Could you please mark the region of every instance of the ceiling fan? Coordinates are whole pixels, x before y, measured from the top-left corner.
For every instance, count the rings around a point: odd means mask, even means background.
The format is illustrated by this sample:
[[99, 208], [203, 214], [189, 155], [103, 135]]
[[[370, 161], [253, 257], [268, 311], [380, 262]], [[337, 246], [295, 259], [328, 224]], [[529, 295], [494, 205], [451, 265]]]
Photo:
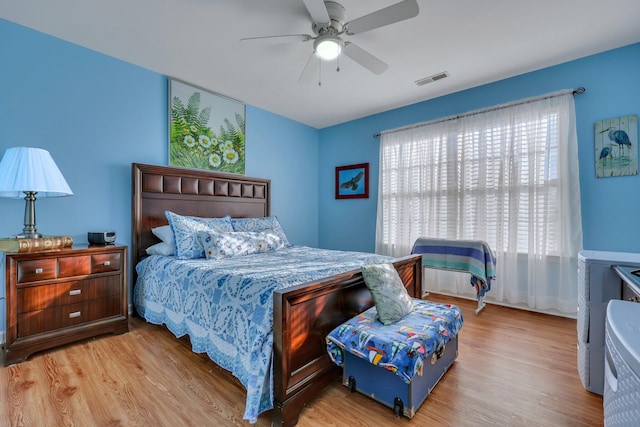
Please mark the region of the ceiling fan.
[[298, 80], [300, 84], [309, 82], [319, 68], [321, 60], [331, 60], [337, 58], [342, 53], [375, 74], [381, 74], [388, 68], [387, 64], [352, 42], [343, 40], [342, 36], [346, 35], [351, 36], [415, 17], [420, 11], [416, 0], [405, 0], [348, 22], [346, 10], [341, 4], [333, 1], [313, 0], [303, 0], [311, 18], [313, 35], [305, 34], [280, 35], [244, 38], [240, 41], [256, 41], [265, 40], [309, 42], [313, 40], [313, 52], [310, 57]]

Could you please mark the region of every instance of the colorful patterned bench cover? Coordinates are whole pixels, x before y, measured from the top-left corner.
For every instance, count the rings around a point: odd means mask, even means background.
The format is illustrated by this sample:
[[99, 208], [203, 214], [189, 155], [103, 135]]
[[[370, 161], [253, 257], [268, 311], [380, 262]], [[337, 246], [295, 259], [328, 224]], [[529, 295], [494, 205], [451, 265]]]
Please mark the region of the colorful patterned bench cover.
[[345, 350], [362, 359], [367, 360], [374, 365], [382, 367], [398, 375], [408, 385], [415, 375], [421, 375], [424, 362], [433, 352], [439, 349], [457, 335], [463, 323], [462, 311], [456, 305], [434, 303], [413, 298], [414, 308], [411, 313], [393, 324], [385, 326], [379, 321], [375, 306], [337, 327], [327, 335], [326, 340], [328, 353], [332, 361], [341, 367], [344, 362], [344, 354]]

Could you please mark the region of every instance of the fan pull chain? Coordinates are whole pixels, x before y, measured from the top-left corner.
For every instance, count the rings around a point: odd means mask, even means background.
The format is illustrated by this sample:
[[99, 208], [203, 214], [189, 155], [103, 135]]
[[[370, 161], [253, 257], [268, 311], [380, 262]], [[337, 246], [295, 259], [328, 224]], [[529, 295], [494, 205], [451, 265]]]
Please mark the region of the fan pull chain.
[[318, 81], [318, 86], [321, 86], [322, 82], [321, 84], [322, 65], [322, 61], [319, 57], [318, 59], [319, 63]]
[[338, 55], [337, 60], [337, 67], [336, 72], [339, 72], [340, 70], [340, 59], [341, 55], [342, 54]]

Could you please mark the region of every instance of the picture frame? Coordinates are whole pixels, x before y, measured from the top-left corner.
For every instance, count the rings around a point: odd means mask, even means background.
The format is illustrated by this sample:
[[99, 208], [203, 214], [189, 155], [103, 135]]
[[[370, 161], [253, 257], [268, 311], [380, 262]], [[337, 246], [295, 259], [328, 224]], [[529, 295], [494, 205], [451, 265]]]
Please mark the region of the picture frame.
[[595, 159], [595, 166], [596, 178], [611, 177], [633, 175], [638, 175], [638, 115], [628, 115], [615, 118], [597, 121], [594, 125]]
[[351, 165], [336, 167], [335, 170], [335, 199], [346, 199], [369, 198], [369, 163], [360, 163]]
[[169, 165], [239, 174], [245, 174], [245, 127], [246, 105], [239, 101], [175, 79], [169, 79], [169, 134], [168, 161]]

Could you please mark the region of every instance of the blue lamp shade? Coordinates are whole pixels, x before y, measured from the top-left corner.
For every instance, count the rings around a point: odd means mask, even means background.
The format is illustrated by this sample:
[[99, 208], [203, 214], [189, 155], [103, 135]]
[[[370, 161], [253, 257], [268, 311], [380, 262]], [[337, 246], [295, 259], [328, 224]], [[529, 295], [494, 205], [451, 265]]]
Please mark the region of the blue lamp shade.
[[19, 198], [24, 197], [24, 192], [36, 192], [39, 197], [56, 197], [74, 195], [48, 151], [40, 148], [20, 147], [8, 148], [0, 162], [0, 197]]
[[0, 164], [0, 197], [15, 198], [24, 198], [26, 202], [25, 206], [24, 229], [22, 234], [15, 236], [19, 238], [38, 238], [43, 236], [36, 231], [35, 210], [35, 196], [42, 197], [56, 197], [72, 195], [72, 191], [48, 151], [43, 149], [26, 147], [15, 147], [6, 150]]

